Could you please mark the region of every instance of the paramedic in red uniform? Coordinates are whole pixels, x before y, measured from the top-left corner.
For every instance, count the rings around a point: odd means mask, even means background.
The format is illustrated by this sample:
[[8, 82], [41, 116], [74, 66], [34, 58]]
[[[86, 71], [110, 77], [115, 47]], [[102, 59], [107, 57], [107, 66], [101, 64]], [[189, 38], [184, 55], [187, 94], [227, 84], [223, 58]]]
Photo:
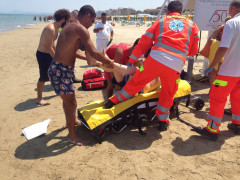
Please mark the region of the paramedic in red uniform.
[[239, 49], [240, 45], [240, 0], [230, 2], [229, 12], [232, 18], [226, 22], [224, 28], [222, 37], [220, 45], [211, 64], [205, 71], [205, 76], [212, 71], [214, 66], [219, 63], [224, 55], [224, 59], [221, 65], [215, 81], [213, 82], [209, 96], [210, 100], [210, 107], [209, 114], [207, 118], [208, 123], [206, 127], [201, 129], [198, 129], [197, 132], [202, 135], [213, 140], [218, 140], [219, 127], [221, 123], [224, 112], [224, 108], [227, 100], [228, 95], [230, 94], [230, 98], [232, 111], [232, 123], [228, 123], [228, 128], [234, 132], [239, 135], [240, 133], [240, 58], [240, 53]]
[[[115, 62], [123, 65], [127, 65], [129, 60], [129, 58], [134, 48], [137, 44], [139, 40], [138, 38], [134, 43], [133, 46], [126, 43], [116, 43], [110, 46], [106, 51], [107, 56]], [[108, 72], [105, 71], [104, 74], [107, 81], [107, 85], [106, 90], [107, 98], [111, 97], [113, 94], [113, 88], [112, 79], [113, 77], [112, 73]]]
[[116, 104], [131, 98], [145, 86], [149, 82], [155, 78], [160, 77], [162, 87], [156, 111], [156, 115], [159, 122], [159, 131], [166, 131], [169, 124], [169, 110], [173, 103], [173, 97], [178, 88], [178, 83], [180, 80], [180, 74], [184, 65], [187, 56], [194, 56], [198, 51], [198, 43], [199, 39], [198, 34], [199, 30], [196, 24], [182, 16], [181, 15], [183, 5], [178, 1], [171, 1], [168, 6], [167, 11], [167, 16], [156, 21], [152, 25], [141, 38], [138, 44], [134, 49], [130, 57], [129, 62], [132, 63], [137, 62], [140, 55], [143, 54], [151, 47], [151, 52], [140, 68], [133, 76], [132, 80], [128, 82], [125, 86], [107, 101], [105, 103], [105, 107], [109, 108]]

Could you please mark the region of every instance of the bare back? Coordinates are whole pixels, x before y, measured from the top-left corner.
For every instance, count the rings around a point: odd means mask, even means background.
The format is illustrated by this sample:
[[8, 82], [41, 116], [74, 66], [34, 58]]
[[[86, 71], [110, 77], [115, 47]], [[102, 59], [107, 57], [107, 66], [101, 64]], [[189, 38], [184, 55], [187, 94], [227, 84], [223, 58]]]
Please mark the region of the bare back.
[[78, 22], [73, 22], [65, 26], [58, 39], [54, 60], [54, 61], [62, 63], [66, 65], [71, 66], [73, 67], [75, 62], [76, 56], [76, 52], [79, 48], [82, 42], [82, 36], [88, 36], [89, 39], [90, 37], [90, 36], [87, 29]]
[[40, 51], [45, 53], [49, 53], [52, 57], [54, 57], [55, 49], [55, 45], [54, 43], [58, 36], [58, 29], [55, 28], [54, 24], [48, 24], [43, 30], [41, 35], [39, 44], [38, 49]]

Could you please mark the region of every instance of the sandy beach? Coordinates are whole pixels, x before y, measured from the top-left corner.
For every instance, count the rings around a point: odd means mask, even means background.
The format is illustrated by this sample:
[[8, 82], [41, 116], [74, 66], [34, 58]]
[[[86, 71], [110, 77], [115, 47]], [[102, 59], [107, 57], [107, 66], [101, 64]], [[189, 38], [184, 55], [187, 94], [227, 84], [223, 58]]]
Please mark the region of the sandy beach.
[[[104, 140], [102, 144], [98, 144], [91, 134], [82, 126], [76, 127], [79, 137], [87, 139], [90, 143], [86, 146], [75, 146], [67, 141], [68, 130], [64, 128], [65, 120], [60, 97], [56, 96], [48, 81], [45, 86], [43, 96], [52, 104], [48, 106], [39, 106], [35, 104], [36, 93], [36, 84], [39, 77], [38, 65], [35, 55], [42, 30], [46, 24], [39, 24], [21, 29], [0, 33], [0, 78], [2, 76], [0, 94], [0, 122], [0, 179], [4, 180], [13, 179], [54, 179], [58, 180], [62, 179], [101, 180], [125, 179], [129, 180], [188, 179], [240, 179], [240, 138], [226, 128], [232, 116], [224, 115], [219, 138], [216, 142], [205, 139], [199, 136], [188, 126], [180, 122], [176, 118], [172, 119], [171, 124], [168, 131], [160, 133], [155, 122], [146, 127], [147, 136], [141, 136], [135, 126], [130, 126], [119, 134], [109, 134]], [[202, 67], [202, 63], [194, 63], [194, 75], [192, 85], [192, 94], [201, 96], [205, 103], [204, 108], [200, 111], [196, 111], [192, 106], [187, 108], [184, 103], [179, 105], [180, 117], [187, 122], [197, 126], [206, 126], [205, 118], [209, 109], [208, 94], [210, 85], [195, 81], [202, 76], [199, 71]], [[131, 44], [146, 31], [147, 27], [123, 26], [117, 23], [114, 29], [114, 43], [123, 42]], [[22, 134], [22, 129], [33, 124], [51, 118], [46, 135], [27, 141]], [[78, 108], [91, 101], [104, 99], [102, 90], [92, 91], [81, 91], [81, 84], [75, 84]], [[76, 75], [79, 79], [87, 69], [91, 69], [84, 60], [76, 60]], [[90, 27], [91, 40], [95, 43], [96, 36], [93, 32], [93, 27]], [[206, 32], [201, 38], [206, 40]], [[228, 101], [226, 107], [231, 106]], [[184, 69], [188, 68], [186, 63]]]

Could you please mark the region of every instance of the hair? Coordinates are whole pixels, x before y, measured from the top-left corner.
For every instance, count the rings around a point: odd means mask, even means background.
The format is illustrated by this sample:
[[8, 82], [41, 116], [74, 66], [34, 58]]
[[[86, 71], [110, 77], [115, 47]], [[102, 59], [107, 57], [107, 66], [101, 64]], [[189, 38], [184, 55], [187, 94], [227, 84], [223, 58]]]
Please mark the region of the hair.
[[230, 4], [230, 6], [233, 6], [237, 8], [240, 8], [240, 1], [238, 0], [233, 0]]
[[93, 7], [89, 5], [84, 5], [86, 6], [82, 6], [79, 11], [78, 16], [79, 17], [81, 17], [85, 15], [89, 14], [93, 17], [96, 17], [96, 15], [95, 11]]
[[77, 18], [78, 16], [78, 10], [74, 10], [70, 13], [73, 15]]
[[136, 39], [133, 45], [133, 48], [137, 45], [140, 39], [139, 37], [138, 39]]
[[168, 5], [167, 10], [171, 12], [175, 12], [182, 13], [183, 5], [181, 2], [177, 1], [171, 1]]
[[65, 9], [61, 9], [57, 10], [54, 14], [54, 19], [58, 22], [64, 18], [66, 19], [64, 20], [68, 20], [70, 18], [70, 14], [69, 10]]
[[106, 13], [102, 13], [101, 16], [107, 16], [107, 14]]

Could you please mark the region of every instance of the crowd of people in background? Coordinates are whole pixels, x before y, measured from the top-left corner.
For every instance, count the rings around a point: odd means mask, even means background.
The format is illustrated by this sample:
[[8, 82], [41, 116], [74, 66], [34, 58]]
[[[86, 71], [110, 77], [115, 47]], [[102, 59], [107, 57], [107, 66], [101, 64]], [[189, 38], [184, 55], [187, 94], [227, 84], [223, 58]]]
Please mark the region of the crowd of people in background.
[[[43, 16], [45, 17], [39, 16], [38, 18], [41, 23], [42, 19], [44, 22], [52, 20], [54, 20], [54, 17], [50, 15], [48, 16]], [[37, 16], [34, 16], [33, 20], [36, 21], [37, 20]]]

